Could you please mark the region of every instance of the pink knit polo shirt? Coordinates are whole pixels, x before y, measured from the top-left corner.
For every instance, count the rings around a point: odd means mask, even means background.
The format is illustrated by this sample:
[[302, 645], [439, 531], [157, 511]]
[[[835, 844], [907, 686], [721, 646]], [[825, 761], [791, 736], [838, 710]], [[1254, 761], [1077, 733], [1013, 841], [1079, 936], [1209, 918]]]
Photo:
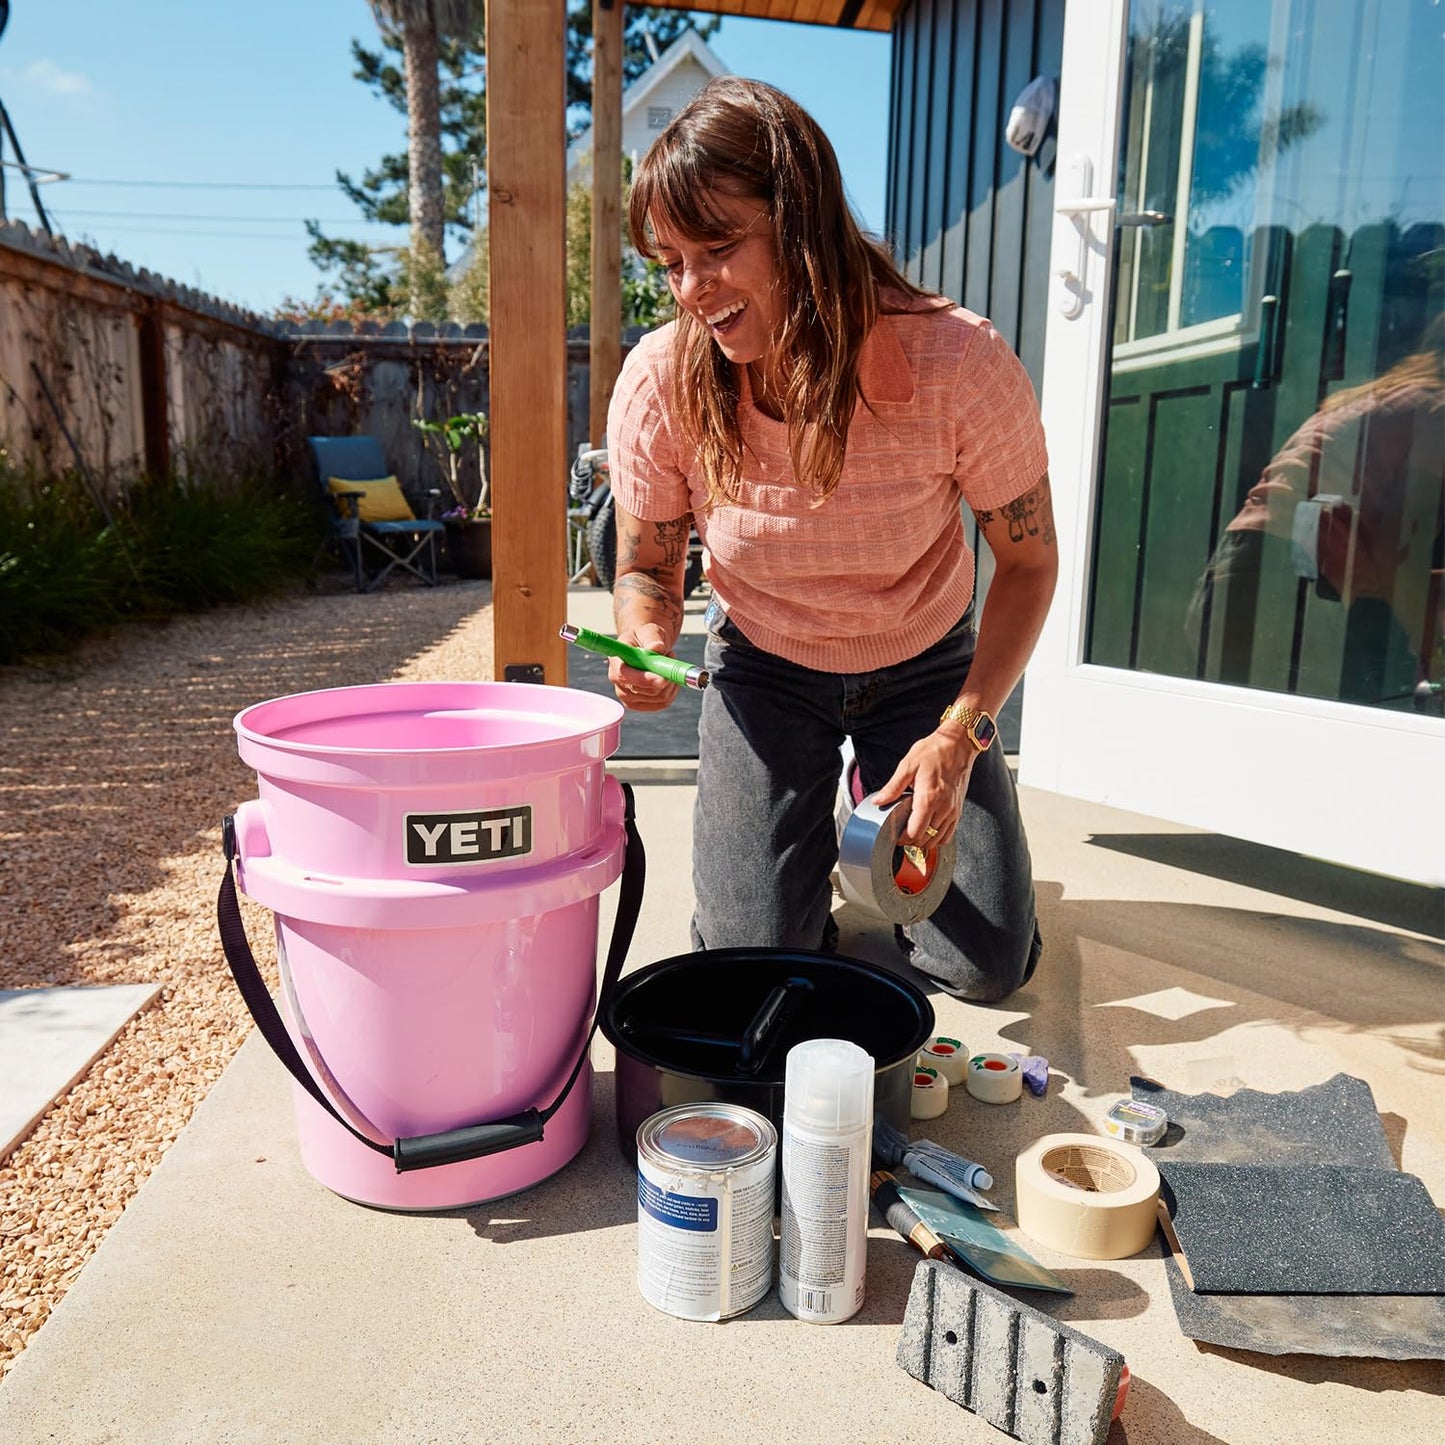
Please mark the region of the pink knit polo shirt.
[[872, 410], [859, 404], [852, 418], [839, 486], [820, 506], [793, 478], [786, 426], [754, 407], [745, 367], [739, 409], [745, 451], [738, 504], [706, 509], [707, 487], [694, 453], [668, 409], [674, 322], [644, 336], [626, 359], [611, 401], [608, 431], [611, 484], [621, 507], [643, 520], [666, 521], [693, 512], [708, 555], [707, 574], [717, 600], [753, 644], [804, 667], [831, 672], [866, 672], [907, 660], [935, 643], [960, 619], [974, 591], [974, 559], [964, 539], [959, 497], [975, 511], [995, 509], [1030, 490], [1047, 471], [1047, 456], [1033, 385], [1013, 352], [989, 322], [960, 307], [882, 316], [862, 349], [859, 380]]

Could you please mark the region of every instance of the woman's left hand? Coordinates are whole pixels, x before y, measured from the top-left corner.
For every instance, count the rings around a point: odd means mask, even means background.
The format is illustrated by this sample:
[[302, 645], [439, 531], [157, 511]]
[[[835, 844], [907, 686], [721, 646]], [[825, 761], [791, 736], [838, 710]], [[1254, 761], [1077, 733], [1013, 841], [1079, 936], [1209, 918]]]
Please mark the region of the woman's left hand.
[[943, 846], [955, 836], [962, 811], [969, 776], [977, 751], [961, 730], [953, 727], [928, 734], [910, 748], [887, 783], [876, 793], [874, 802], [885, 809], [912, 788], [912, 805], [907, 822], [899, 836], [899, 844], [927, 849]]

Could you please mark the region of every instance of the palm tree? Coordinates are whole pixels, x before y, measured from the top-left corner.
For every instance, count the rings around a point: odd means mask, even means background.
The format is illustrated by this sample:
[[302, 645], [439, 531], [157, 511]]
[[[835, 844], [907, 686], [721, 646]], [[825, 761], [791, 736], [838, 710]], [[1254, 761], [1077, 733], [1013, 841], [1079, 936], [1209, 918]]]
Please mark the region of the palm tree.
[[402, 44], [406, 76], [408, 124], [408, 197], [413, 257], [427, 257], [439, 264], [444, 260], [445, 211], [443, 203], [442, 158], [438, 70], [438, 43], [442, 38], [471, 36], [484, 24], [485, 0], [368, 0], [380, 29], [398, 35]]

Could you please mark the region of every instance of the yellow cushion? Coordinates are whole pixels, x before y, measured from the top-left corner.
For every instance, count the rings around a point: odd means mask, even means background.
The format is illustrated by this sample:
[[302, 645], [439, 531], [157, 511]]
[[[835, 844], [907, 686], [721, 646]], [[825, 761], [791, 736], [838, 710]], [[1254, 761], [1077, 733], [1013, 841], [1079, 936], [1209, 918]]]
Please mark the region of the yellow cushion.
[[[402, 492], [396, 476], [392, 475], [381, 479], [361, 481], [332, 477], [328, 477], [328, 487], [331, 493], [359, 492], [363, 494], [357, 502], [359, 518], [362, 522], [415, 521], [415, 515]], [[349, 502], [338, 497], [336, 505], [343, 515], [349, 515]]]

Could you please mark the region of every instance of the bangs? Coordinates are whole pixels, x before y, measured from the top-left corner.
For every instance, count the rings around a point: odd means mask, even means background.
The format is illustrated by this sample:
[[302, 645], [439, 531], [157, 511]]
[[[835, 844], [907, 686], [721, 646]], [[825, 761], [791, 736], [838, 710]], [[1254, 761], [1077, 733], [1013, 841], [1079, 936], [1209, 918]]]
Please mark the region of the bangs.
[[[633, 182], [629, 200], [629, 228], [634, 246], [643, 257], [656, 259], [657, 249], [651, 223], [660, 223], [668, 233], [689, 241], [719, 241], [738, 232], [738, 224], [713, 204], [715, 194], [749, 198], [753, 188], [722, 170], [694, 145], [667, 146], [665, 136], [647, 154]], [[767, 202], [771, 197], [759, 193], [756, 198]]]

